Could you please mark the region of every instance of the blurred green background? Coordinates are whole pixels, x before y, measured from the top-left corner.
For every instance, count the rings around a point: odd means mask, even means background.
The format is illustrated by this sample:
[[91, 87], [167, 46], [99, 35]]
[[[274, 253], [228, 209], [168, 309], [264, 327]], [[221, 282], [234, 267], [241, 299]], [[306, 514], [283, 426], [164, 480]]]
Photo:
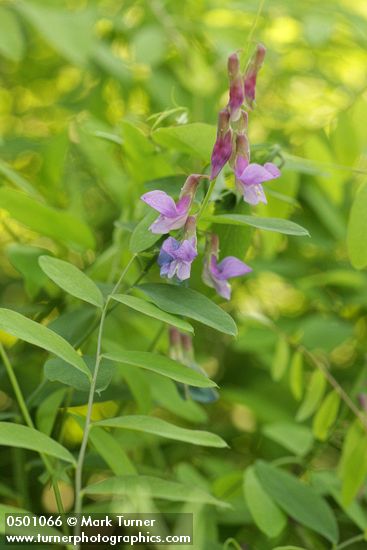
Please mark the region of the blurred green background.
[[[282, 179], [268, 185], [269, 205], [257, 208], [256, 215], [291, 218], [310, 230], [311, 239], [255, 231], [250, 244], [236, 249], [254, 269], [253, 275], [234, 284], [234, 299], [225, 306], [237, 319], [241, 332], [235, 342], [198, 326], [195, 344], [198, 361], [221, 386], [219, 402], [192, 410], [171, 402], [149, 376], [134, 383], [127, 374], [125, 388], [116, 380], [97, 414], [110, 415], [117, 409], [156, 414], [183, 422], [196, 423], [222, 435], [231, 445], [230, 451], [190, 451], [185, 445], [173, 443], [151, 447], [128, 437], [120, 440], [143, 472], [156, 471], [209, 488], [216, 497], [230, 502], [234, 509], [215, 511], [198, 506], [197, 548], [222, 548], [225, 540], [233, 537], [243, 549], [269, 550], [286, 543], [314, 550], [331, 548], [325, 538], [291, 521], [274, 539], [252, 519], [242, 488], [243, 470], [257, 459], [289, 465], [288, 470], [312, 482], [333, 504], [343, 541], [358, 535], [367, 527], [365, 514], [367, 458], [366, 435], [360, 434], [364, 445], [353, 463], [342, 446], [354, 416], [341, 404], [337, 422], [325, 427], [312, 420], [329, 388], [316, 380], [314, 400], [306, 394], [317, 361], [321, 361], [356, 404], [366, 388], [367, 276], [360, 268], [367, 266], [366, 237], [367, 196], [362, 183], [366, 173], [367, 117], [367, 4], [361, 0], [293, 1], [159, 0], [135, 1], [99, 0], [0, 1], [0, 277], [2, 305], [47, 322], [74, 305], [64, 300], [38, 267], [37, 258], [46, 250], [73, 262], [98, 280], [109, 284], [129, 257], [128, 244], [131, 230], [146, 211], [138, 199], [148, 181], [206, 170], [214, 138], [217, 113], [227, 102], [226, 56], [239, 49], [244, 65], [258, 40], [267, 45], [267, 58], [258, 80], [256, 109], [250, 118], [250, 135], [254, 156], [269, 153], [284, 162]], [[0, 338], [13, 355], [24, 391], [35, 411], [56, 387], [48, 381], [44, 385], [39, 351], [27, 351], [3, 332]], [[125, 310], [109, 319], [107, 340], [147, 349], [159, 326]], [[14, 405], [5, 372], [0, 373], [0, 411], [7, 419]], [[69, 419], [62, 425], [61, 436], [71, 447], [81, 439], [76, 425]], [[302, 367], [295, 365], [294, 350], [300, 343], [306, 351]], [[308, 414], [295, 416], [303, 399], [312, 400]], [[69, 405], [84, 405], [85, 399], [76, 392]], [[202, 290], [199, 273], [194, 270], [193, 287]], [[37, 493], [34, 509], [48, 509]], [[89, 463], [91, 475], [102, 466], [97, 460]], [[168, 349], [165, 335], [157, 346], [163, 353]], [[81, 312], [80, 331], [91, 320]], [[233, 234], [225, 246], [228, 253], [233, 245]], [[351, 548], [365, 548], [365, 542], [355, 542]], [[8, 464], [9, 456], [3, 453], [2, 465]], [[230, 176], [221, 183], [231, 186]], [[188, 133], [185, 124], [195, 124]]]

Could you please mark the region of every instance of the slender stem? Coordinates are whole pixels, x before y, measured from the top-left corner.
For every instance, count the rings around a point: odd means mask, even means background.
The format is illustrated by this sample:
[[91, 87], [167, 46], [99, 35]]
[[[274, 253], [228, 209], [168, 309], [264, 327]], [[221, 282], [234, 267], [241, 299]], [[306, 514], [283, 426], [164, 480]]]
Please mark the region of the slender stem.
[[209, 187], [202, 204], [197, 215], [196, 220], [198, 224], [198, 222], [202, 215], [204, 213], [209, 202], [216, 183], [216, 179], [212, 179], [210, 183]]
[[335, 547], [335, 550], [341, 550], [348, 547], [356, 542], [360, 542], [365, 541], [365, 536], [363, 533], [362, 535], [358, 535], [346, 541]]
[[91, 418], [94, 400], [94, 396], [97, 380], [100, 363], [102, 358], [101, 353], [104, 324], [108, 310], [109, 303], [112, 295], [117, 291], [123, 279], [136, 257], [135, 253], [123, 271], [119, 279], [115, 285], [112, 291], [108, 296], [102, 311], [99, 326], [97, 344], [95, 365], [89, 393], [86, 417], [82, 441], [79, 453], [75, 476], [75, 506], [74, 510], [76, 514], [81, 513], [82, 507], [82, 480], [83, 468], [88, 441], [91, 422]]
[[[15, 375], [13, 367], [5, 350], [2, 344], [0, 342], [0, 355], [2, 359], [9, 378], [20, 410], [28, 427], [33, 428], [35, 427], [29, 412], [22, 392]], [[40, 454], [41, 458], [50, 476], [54, 492], [58, 510], [60, 514], [64, 512], [61, 496], [57, 481], [54, 478], [54, 471], [48, 457], [41, 453]]]

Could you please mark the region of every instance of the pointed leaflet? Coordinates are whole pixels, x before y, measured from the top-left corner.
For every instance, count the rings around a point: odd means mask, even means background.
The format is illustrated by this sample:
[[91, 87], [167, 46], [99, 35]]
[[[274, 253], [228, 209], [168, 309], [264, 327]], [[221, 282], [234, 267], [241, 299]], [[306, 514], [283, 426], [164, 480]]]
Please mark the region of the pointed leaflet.
[[82, 372], [91, 380], [91, 375], [87, 367], [82, 359], [71, 345], [59, 335], [46, 327], [14, 311], [6, 309], [0, 309], [0, 329], [10, 334], [27, 342], [42, 348], [56, 355], [72, 365], [77, 369]]
[[97, 452], [99, 454], [115, 475], [134, 475], [137, 473], [135, 468], [122, 446], [111, 434], [101, 428], [94, 427], [89, 434], [89, 439]]
[[88, 486], [83, 489], [83, 493], [90, 495], [114, 495], [129, 496], [145, 490], [151, 497], [176, 502], [201, 502], [227, 508], [227, 504], [217, 499], [210, 494], [201, 489], [173, 481], [144, 475], [138, 476], [123, 476], [110, 478]]
[[287, 369], [289, 361], [289, 357], [290, 353], [289, 346], [286, 340], [282, 336], [278, 340], [274, 356], [271, 367], [271, 374], [274, 381], [279, 381], [284, 375]]
[[302, 482], [292, 475], [272, 465], [260, 460], [256, 462], [255, 467], [256, 474], [263, 488], [287, 514], [295, 520], [325, 537], [325, 538], [335, 545], [338, 541], [338, 526], [333, 513], [331, 509], [322, 497], [310, 486]]
[[94, 282], [74, 265], [62, 260], [46, 255], [39, 258], [39, 263], [41, 268], [48, 277], [61, 288], [71, 295], [76, 297], [98, 307], [103, 307], [103, 297], [101, 292]]
[[43, 433], [33, 428], [8, 422], [0, 422], [0, 445], [27, 449], [58, 458], [70, 463], [75, 463], [75, 459], [67, 449]]
[[139, 253], [153, 246], [163, 235], [152, 233], [149, 228], [158, 216], [157, 212], [151, 209], [140, 222], [136, 226], [130, 238], [129, 247], [131, 252], [135, 253]]
[[326, 380], [324, 375], [321, 371], [317, 370], [313, 372], [313, 373], [309, 382], [305, 396], [303, 401], [296, 415], [296, 420], [301, 421], [305, 420], [314, 413], [318, 406], [323, 396], [326, 386]]
[[328, 394], [323, 401], [320, 406], [313, 420], [313, 432], [316, 438], [322, 441], [326, 441], [330, 429], [334, 423], [336, 419], [338, 413], [340, 401], [340, 397], [337, 392], [333, 391]]
[[270, 538], [276, 537], [282, 532], [285, 527], [287, 522], [284, 514], [262, 487], [252, 466], [245, 471], [243, 488], [246, 501], [252, 517], [258, 528]]
[[129, 307], [146, 315], [178, 328], [184, 331], [193, 332], [193, 328], [189, 323], [162, 310], [157, 307], [150, 302], [134, 296], [119, 294], [113, 294], [111, 298]]
[[237, 328], [235, 323], [231, 316], [204, 295], [192, 289], [165, 284], [144, 284], [136, 287], [144, 292], [157, 306], [166, 311], [173, 314], [185, 316], [195, 320], [226, 334], [237, 336]]
[[263, 218], [255, 216], [251, 216], [236, 214], [228, 214], [226, 215], [218, 215], [205, 217], [204, 221], [206, 221], [218, 224], [239, 225], [247, 225], [261, 229], [295, 236], [310, 236], [308, 230], [297, 224], [291, 221], [278, 218]]
[[129, 351], [121, 349], [122, 350], [106, 353], [102, 356], [108, 359], [120, 363], [127, 364], [149, 370], [170, 378], [178, 382], [199, 387], [213, 387], [217, 386], [214, 382], [202, 374], [187, 367], [165, 356], [148, 352]]
[[175, 440], [182, 441], [196, 445], [212, 447], [227, 447], [226, 442], [221, 438], [215, 434], [206, 431], [192, 430], [187, 429], [176, 426], [159, 418], [146, 416], [126, 416], [107, 419], [95, 423], [94, 425], [119, 428], [148, 433]]

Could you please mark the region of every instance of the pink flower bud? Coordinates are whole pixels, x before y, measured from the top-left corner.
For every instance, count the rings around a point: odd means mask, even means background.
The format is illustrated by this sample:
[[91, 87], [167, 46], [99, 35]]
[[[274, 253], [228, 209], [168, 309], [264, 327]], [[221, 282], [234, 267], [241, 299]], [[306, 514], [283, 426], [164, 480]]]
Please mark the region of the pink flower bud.
[[232, 152], [232, 131], [229, 124], [230, 115], [228, 110], [225, 109], [219, 112], [218, 123], [217, 138], [213, 148], [211, 159], [211, 172], [210, 179], [213, 180], [219, 173], [231, 156]]
[[238, 120], [240, 113], [240, 109], [244, 101], [245, 95], [243, 78], [240, 69], [240, 62], [237, 53], [234, 53], [229, 56], [228, 61], [229, 91], [229, 101], [228, 105], [230, 113], [230, 119], [234, 121]]
[[245, 73], [244, 82], [244, 87], [245, 99], [247, 104], [249, 108], [253, 109], [254, 105], [256, 90], [256, 85], [257, 75], [263, 63], [265, 56], [266, 52], [266, 48], [263, 44], [259, 43], [256, 48], [256, 50], [251, 59]]

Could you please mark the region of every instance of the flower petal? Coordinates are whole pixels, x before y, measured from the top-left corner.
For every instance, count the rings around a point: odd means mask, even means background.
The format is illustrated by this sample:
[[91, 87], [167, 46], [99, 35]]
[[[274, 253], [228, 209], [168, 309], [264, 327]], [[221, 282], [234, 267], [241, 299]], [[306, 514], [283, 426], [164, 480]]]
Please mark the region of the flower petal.
[[273, 163], [272, 163], [269, 162], [264, 164], [264, 168], [273, 176], [273, 179], [278, 178], [281, 174], [280, 169]]
[[221, 296], [227, 300], [229, 300], [231, 296], [231, 288], [230, 284], [226, 281], [222, 280], [216, 280], [216, 279], [212, 282], [214, 282], [214, 286], [217, 293]]
[[165, 216], [170, 217], [174, 217], [178, 214], [175, 202], [168, 194], [162, 191], [158, 190], [154, 190], [146, 193], [141, 196], [141, 201], [142, 200], [147, 204], [157, 211]]
[[174, 253], [175, 258], [181, 260], [181, 261], [192, 262], [197, 255], [197, 251], [195, 247], [191, 244], [189, 240], [184, 240], [181, 245], [179, 249]]
[[188, 213], [189, 208], [191, 201], [191, 199], [189, 195], [184, 195], [178, 202], [176, 206], [175, 204], [176, 211], [178, 215], [183, 215]]
[[181, 262], [177, 262], [177, 278], [182, 281], [187, 279], [190, 278], [191, 268], [191, 263], [182, 261]]
[[236, 177], [239, 179], [241, 178], [242, 174], [249, 164], [247, 159], [242, 156], [238, 156], [236, 161], [235, 172]]
[[259, 184], [255, 185], [243, 185], [243, 195], [244, 201], [252, 205], [256, 205], [260, 202], [267, 204], [267, 201], [262, 185]]
[[243, 262], [237, 258], [233, 256], [229, 256], [225, 258], [218, 264], [217, 269], [219, 273], [216, 277], [220, 280], [223, 280], [244, 275], [252, 271], [250, 267]]

